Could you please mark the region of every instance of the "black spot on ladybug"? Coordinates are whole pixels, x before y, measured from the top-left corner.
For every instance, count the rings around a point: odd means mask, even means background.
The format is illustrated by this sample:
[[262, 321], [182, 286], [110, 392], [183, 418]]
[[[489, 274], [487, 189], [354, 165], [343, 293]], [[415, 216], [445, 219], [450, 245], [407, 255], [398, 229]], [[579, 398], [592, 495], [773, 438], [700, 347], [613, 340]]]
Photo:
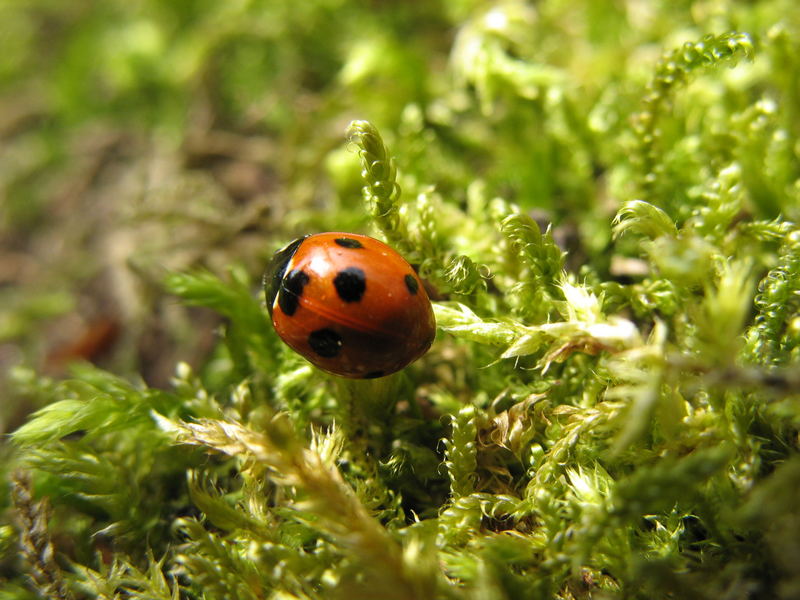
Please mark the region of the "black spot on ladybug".
[[335, 287], [338, 295], [344, 302], [352, 303], [360, 301], [366, 289], [366, 280], [364, 271], [357, 267], [348, 267], [338, 272], [333, 281]]
[[299, 305], [299, 299], [302, 295], [304, 286], [309, 282], [309, 277], [303, 270], [294, 269], [283, 278], [278, 295], [278, 304], [285, 315], [290, 316], [294, 315]]
[[404, 281], [407, 288], [412, 295], [417, 295], [419, 285], [418, 282], [414, 276], [410, 274], [406, 274], [404, 277]]
[[369, 372], [362, 377], [365, 379], [370, 379], [379, 378], [383, 376], [384, 376], [384, 371], [378, 370], [374, 371]]
[[342, 346], [342, 340], [340, 335], [331, 329], [324, 328], [312, 332], [308, 338], [308, 342], [313, 351], [318, 355], [325, 358], [333, 358], [338, 354]]
[[364, 247], [358, 240], [351, 238], [344, 238], [337, 238], [333, 241], [338, 245], [346, 248], [355, 249], [360, 249]]

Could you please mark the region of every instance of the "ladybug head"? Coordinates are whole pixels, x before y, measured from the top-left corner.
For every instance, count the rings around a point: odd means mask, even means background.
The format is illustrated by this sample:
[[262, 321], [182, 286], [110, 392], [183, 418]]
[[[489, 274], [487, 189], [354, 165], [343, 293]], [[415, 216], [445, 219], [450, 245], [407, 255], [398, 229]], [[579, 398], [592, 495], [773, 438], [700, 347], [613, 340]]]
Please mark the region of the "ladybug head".
[[305, 239], [310, 236], [304, 236], [293, 241], [283, 248], [275, 252], [265, 272], [263, 279], [263, 287], [265, 293], [267, 308], [271, 317], [272, 315], [275, 298], [280, 288], [281, 282], [286, 270], [287, 265]]

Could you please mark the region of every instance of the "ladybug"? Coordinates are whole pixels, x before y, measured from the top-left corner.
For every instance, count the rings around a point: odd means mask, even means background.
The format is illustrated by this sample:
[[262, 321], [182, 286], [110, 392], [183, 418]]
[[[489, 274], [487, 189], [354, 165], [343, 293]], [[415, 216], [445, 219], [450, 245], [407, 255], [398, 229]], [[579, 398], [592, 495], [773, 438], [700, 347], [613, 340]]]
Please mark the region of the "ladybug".
[[431, 346], [435, 333], [435, 320], [431, 304], [421, 280], [407, 261], [386, 244], [364, 235], [331, 232], [311, 235], [298, 239], [276, 252], [264, 277], [266, 303], [276, 331], [282, 340], [316, 366], [335, 375], [351, 378], [378, 378], [396, 372], [422, 356]]

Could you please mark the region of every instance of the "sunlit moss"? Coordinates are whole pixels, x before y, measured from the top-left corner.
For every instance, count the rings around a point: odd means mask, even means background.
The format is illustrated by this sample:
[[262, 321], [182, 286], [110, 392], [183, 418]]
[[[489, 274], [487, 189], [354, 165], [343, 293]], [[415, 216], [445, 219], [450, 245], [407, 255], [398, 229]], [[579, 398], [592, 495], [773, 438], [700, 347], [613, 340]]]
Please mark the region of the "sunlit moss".
[[[0, 116], [3, 259], [0, 263], [0, 365], [22, 362], [0, 380], [13, 399], [0, 408], [1, 422], [16, 427], [3, 453], [8, 491], [0, 495], [0, 598], [117, 598], [424, 599], [797, 597], [800, 579], [791, 557], [797, 557], [800, 306], [798, 96], [800, 22], [792, 2], [505, 2], [359, 3], [350, 0], [108, 3], [75, 7], [37, 0], [0, 8], [15, 55], [1, 70]], [[359, 230], [386, 239], [418, 268], [433, 299], [439, 332], [430, 353], [402, 373], [370, 382], [340, 381], [320, 372], [283, 345], [270, 326], [259, 281], [271, 253], [296, 235], [321, 230]], [[87, 310], [112, 311], [120, 333], [106, 369], [79, 361], [103, 359], [73, 343], [65, 355], [76, 362], [68, 372], [47, 357], [62, 318], [84, 319]], [[154, 381], [152, 368], [174, 374]]]

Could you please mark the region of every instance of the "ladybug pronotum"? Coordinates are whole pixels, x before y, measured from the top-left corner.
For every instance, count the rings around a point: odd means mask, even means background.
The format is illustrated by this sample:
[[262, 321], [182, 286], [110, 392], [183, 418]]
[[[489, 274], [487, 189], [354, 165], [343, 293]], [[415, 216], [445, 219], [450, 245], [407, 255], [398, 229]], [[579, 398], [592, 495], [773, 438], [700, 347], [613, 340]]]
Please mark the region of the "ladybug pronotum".
[[420, 279], [408, 262], [386, 244], [364, 235], [333, 232], [304, 236], [276, 252], [264, 277], [266, 301], [276, 331], [283, 341], [319, 368], [337, 375], [350, 378], [377, 378], [396, 372], [422, 356], [429, 348], [435, 336], [435, 319], [429, 298]]

